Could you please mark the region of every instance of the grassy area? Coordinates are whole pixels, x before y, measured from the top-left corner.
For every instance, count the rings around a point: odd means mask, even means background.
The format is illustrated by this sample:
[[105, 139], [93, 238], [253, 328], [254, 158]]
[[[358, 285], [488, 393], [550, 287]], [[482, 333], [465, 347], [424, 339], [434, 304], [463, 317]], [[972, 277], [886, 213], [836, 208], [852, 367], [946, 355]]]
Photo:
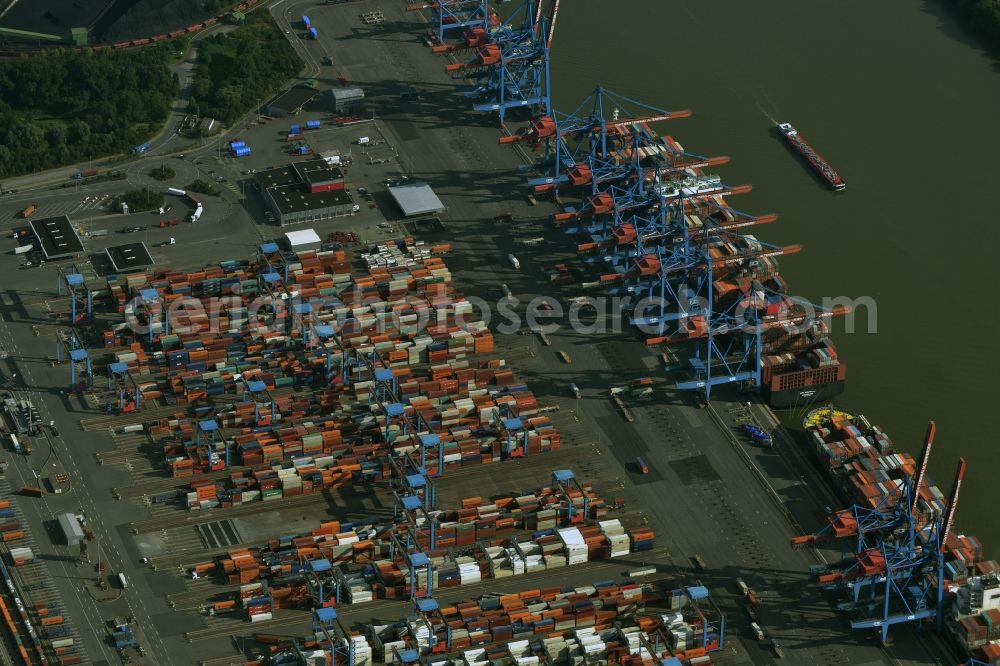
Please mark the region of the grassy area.
[[0, 60], [0, 177], [8, 177], [127, 151], [156, 132], [168, 116], [171, 102], [178, 93], [178, 85], [168, 66], [169, 54], [177, 48], [169, 42], [159, 46], [128, 52], [110, 50], [95, 54], [54, 51], [25, 58]]
[[176, 174], [172, 169], [164, 165], [161, 165], [149, 171], [150, 177], [160, 181], [165, 181], [174, 178]]
[[155, 210], [163, 206], [165, 198], [163, 194], [159, 192], [151, 190], [147, 189], [135, 190], [130, 191], [114, 199], [111, 206], [111, 210], [118, 212], [122, 210], [121, 206], [122, 202], [127, 204], [131, 213]]
[[198, 179], [187, 185], [185, 189], [189, 191], [210, 195], [217, 195], [218, 191], [212, 183]]
[[302, 63], [285, 36], [268, 12], [259, 11], [250, 13], [244, 25], [228, 33], [210, 36], [198, 42], [198, 56], [189, 109], [193, 114], [217, 119], [228, 125], [267, 99], [302, 68]]

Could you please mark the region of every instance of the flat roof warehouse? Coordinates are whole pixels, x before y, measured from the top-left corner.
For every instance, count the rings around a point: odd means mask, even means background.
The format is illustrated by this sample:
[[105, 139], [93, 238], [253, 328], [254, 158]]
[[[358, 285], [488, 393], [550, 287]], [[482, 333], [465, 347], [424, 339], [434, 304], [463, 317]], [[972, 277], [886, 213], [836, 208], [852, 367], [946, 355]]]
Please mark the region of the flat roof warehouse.
[[333, 206], [343, 206], [352, 204], [353, 200], [344, 190], [333, 190], [315, 194], [303, 190], [297, 185], [285, 185], [271, 188], [269, 192], [282, 213], [291, 213], [312, 210], [322, 209]]
[[84, 249], [83, 244], [68, 217], [62, 216], [30, 221], [29, 225], [34, 235], [37, 239], [44, 256], [48, 260], [70, 257], [82, 253]]
[[408, 185], [392, 186], [387, 189], [403, 213], [404, 217], [410, 217], [423, 214], [443, 211], [445, 207], [429, 185], [425, 183], [413, 183]]
[[154, 262], [145, 244], [141, 242], [110, 247], [106, 248], [106, 253], [116, 273], [127, 273], [141, 270], [153, 264]]

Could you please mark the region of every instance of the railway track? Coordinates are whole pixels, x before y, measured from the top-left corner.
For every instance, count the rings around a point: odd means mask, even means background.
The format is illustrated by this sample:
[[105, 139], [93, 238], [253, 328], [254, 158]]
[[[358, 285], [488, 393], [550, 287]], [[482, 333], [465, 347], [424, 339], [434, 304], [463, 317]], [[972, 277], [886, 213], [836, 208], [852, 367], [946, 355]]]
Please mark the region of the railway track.
[[255, 631], [269, 631], [277, 628], [307, 623], [310, 618], [310, 613], [306, 611], [277, 610], [272, 619], [254, 623], [250, 623], [243, 619], [214, 617], [209, 619], [209, 624], [214, 625], [203, 629], [195, 630], [185, 633], [184, 637], [190, 643], [229, 637], [229, 636], [245, 634], [251, 627]]
[[175, 512], [181, 515], [157, 517], [147, 520], [131, 523], [130, 527], [135, 534], [142, 534], [176, 527], [191, 526], [227, 518], [233, 518], [247, 516], [272, 511], [277, 509], [296, 508], [305, 508], [328, 503], [329, 499], [326, 492], [320, 492], [267, 502], [257, 501], [219, 511], [212, 510]]

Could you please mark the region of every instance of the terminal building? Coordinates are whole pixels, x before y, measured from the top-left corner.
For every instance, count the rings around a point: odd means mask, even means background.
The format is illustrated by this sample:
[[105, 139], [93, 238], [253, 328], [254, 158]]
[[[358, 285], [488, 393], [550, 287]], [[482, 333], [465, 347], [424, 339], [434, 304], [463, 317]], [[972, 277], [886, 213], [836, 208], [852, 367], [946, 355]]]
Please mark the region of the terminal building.
[[121, 274], [141, 271], [155, 264], [144, 242], [109, 247], [104, 250], [116, 274]]
[[316, 159], [255, 173], [255, 181], [267, 208], [281, 226], [318, 221], [353, 214], [359, 209], [345, 189], [344, 172], [337, 166], [329, 164], [323, 159]]
[[67, 216], [56, 217], [33, 220], [29, 223], [30, 229], [38, 242], [38, 246], [45, 260], [52, 260], [66, 258], [81, 254], [84, 248], [80, 238]]

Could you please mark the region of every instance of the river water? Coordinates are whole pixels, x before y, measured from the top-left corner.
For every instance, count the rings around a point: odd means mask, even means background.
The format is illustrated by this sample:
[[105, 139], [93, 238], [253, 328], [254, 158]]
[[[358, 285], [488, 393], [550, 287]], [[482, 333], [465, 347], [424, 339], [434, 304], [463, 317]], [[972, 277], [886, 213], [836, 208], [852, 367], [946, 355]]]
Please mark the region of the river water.
[[[919, 0], [767, 0], [619, 0], [613, 3], [580, 0], [562, 3], [553, 50], [553, 93], [556, 109], [569, 113], [598, 82], [616, 93], [665, 109], [693, 109], [694, 117], [655, 125], [659, 132], [673, 134], [689, 151], [705, 155], [730, 155], [733, 162], [718, 169], [725, 183], [753, 183], [753, 192], [729, 200], [736, 207], [755, 214], [778, 213], [779, 222], [758, 229], [761, 239], [778, 244], [803, 243], [804, 252], [782, 259], [781, 267], [793, 293], [818, 301], [826, 297], [871, 297], [877, 306], [871, 322], [861, 307], [853, 333], [845, 333], [845, 321], [834, 324], [835, 342], [849, 369], [847, 392], [837, 403], [882, 425], [901, 448], [918, 455], [927, 419], [937, 421], [938, 434], [929, 472], [947, 495], [959, 455], [969, 462], [957, 519], [957, 528], [980, 537], [989, 556], [1000, 557], [1000, 527], [997, 486], [1000, 481], [1000, 442], [994, 417], [1000, 318], [994, 310], [993, 268], [1000, 262], [1000, 166], [1000, 68], [937, 4]], [[831, 193], [773, 132], [773, 120], [791, 121], [848, 182], [845, 193]], [[799, 422], [798, 414], [786, 414], [788, 422]]]

